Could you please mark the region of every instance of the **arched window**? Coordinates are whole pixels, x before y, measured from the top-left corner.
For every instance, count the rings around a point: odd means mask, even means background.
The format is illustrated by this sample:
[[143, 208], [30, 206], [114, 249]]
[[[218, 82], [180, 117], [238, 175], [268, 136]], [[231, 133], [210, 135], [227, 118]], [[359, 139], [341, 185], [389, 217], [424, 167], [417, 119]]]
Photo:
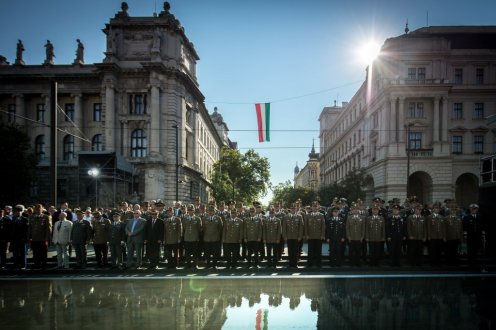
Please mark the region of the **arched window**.
[[102, 134], [96, 134], [92, 139], [92, 145], [91, 150], [94, 151], [103, 151], [104, 149]]
[[35, 142], [35, 153], [37, 161], [39, 162], [45, 159], [45, 142], [44, 135], [40, 135], [36, 137]]
[[64, 138], [63, 143], [63, 159], [64, 161], [68, 161], [74, 159], [74, 137], [70, 135], [68, 135]]
[[131, 137], [131, 157], [146, 157], [147, 155], [147, 139], [144, 130], [140, 129], [137, 129], [132, 132]]

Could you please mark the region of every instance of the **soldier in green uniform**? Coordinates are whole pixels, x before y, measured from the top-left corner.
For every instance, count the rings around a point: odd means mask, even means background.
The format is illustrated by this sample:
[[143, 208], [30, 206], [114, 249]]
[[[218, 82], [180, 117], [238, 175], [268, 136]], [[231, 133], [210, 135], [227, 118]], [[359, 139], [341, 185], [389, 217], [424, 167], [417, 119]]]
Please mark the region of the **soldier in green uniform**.
[[[255, 206], [256, 213], [258, 217], [259, 217], [262, 223], [262, 227], [263, 226], [266, 220], [266, 217], [264, 211], [260, 202], [257, 201], [252, 204]], [[259, 244], [259, 252], [260, 260], [264, 260], [266, 256], [265, 245], [262, 240]]]
[[254, 207], [249, 207], [249, 216], [245, 218], [244, 225], [244, 232], [243, 236], [247, 246], [247, 254], [248, 268], [252, 267], [252, 257], [253, 255], [254, 266], [258, 268], [259, 266], [259, 245], [262, 239], [262, 219], [257, 215]]
[[207, 214], [202, 220], [203, 226], [203, 240], [204, 256], [207, 264], [206, 267], [209, 268], [217, 268], [217, 264], [220, 258], [221, 250], [221, 237], [223, 229], [223, 223], [221, 218], [215, 214], [215, 206], [209, 204]]
[[223, 245], [224, 256], [227, 262], [227, 268], [236, 268], [237, 262], [239, 255], [240, 244], [242, 240], [243, 236], [243, 222], [237, 215], [236, 209], [232, 209], [230, 215], [226, 217], [223, 223], [223, 233], [222, 237]]
[[273, 207], [269, 211], [269, 215], [266, 219], [263, 225], [263, 238], [265, 245], [266, 243], [267, 251], [268, 267], [276, 268], [277, 263], [278, 259], [279, 249], [279, 241], [282, 235], [282, 231], [281, 220], [275, 216], [275, 211]]
[[[235, 207], [237, 211], [237, 215], [243, 222], [243, 229], [244, 227], [244, 223], [246, 218], [249, 217], [249, 213], [244, 207], [242, 202], [235, 202]], [[245, 260], [247, 255], [247, 250], [246, 243], [244, 239], [244, 228], [243, 230], [243, 238], [241, 244], [241, 257], [240, 255], [241, 260]]]
[[409, 257], [411, 265], [418, 266], [422, 266], [423, 249], [423, 245], [426, 241], [427, 237], [427, 228], [425, 218], [421, 215], [423, 206], [419, 203], [416, 204], [414, 214], [408, 216], [407, 221], [408, 247]]
[[369, 262], [371, 266], [379, 266], [382, 256], [384, 250], [385, 234], [385, 220], [383, 216], [379, 214], [379, 205], [374, 204], [372, 208], [372, 214], [366, 218], [366, 233], [365, 237], [369, 247]]
[[282, 223], [282, 234], [284, 239], [287, 243], [287, 246], [289, 258], [289, 268], [297, 268], [297, 264], [299, 259], [299, 243], [303, 238], [304, 230], [304, 226], [303, 217], [297, 213], [296, 205], [297, 204], [293, 203], [290, 208], [290, 212], [285, 214]]
[[429, 253], [430, 264], [437, 267], [441, 262], [441, 256], [443, 249], [443, 245], [446, 241], [446, 227], [444, 223], [444, 217], [440, 213], [441, 205], [437, 202], [433, 204], [432, 213], [426, 217], [427, 229], [427, 238]]
[[182, 225], [183, 235], [183, 239], [185, 252], [184, 256], [185, 262], [185, 267], [190, 269], [193, 265], [196, 269], [198, 267], [199, 251], [199, 243], [202, 232], [202, 221], [200, 217], [195, 214], [195, 208], [193, 204], [189, 204], [187, 207], [187, 214], [183, 215], [181, 219]]
[[180, 218], [173, 216], [173, 209], [169, 207], [166, 211], [166, 216], [164, 220], [164, 240], [163, 238], [165, 253], [165, 257], [167, 261], [167, 268], [176, 268], [178, 264], [179, 258], [178, 251], [181, 240], [182, 232], [182, 226]]
[[31, 248], [33, 252], [33, 256], [34, 268], [37, 269], [41, 268], [44, 269], [46, 268], [48, 249], [48, 245], [52, 232], [52, 228], [51, 217], [43, 212], [45, 210], [41, 204], [37, 204], [34, 209], [34, 213], [30, 216], [29, 220], [29, 224], [28, 233], [31, 244]]
[[365, 237], [365, 221], [364, 217], [359, 214], [359, 210], [356, 204], [352, 203], [351, 213], [348, 215], [346, 223], [346, 231], [347, 239], [349, 243], [349, 255], [350, 261], [352, 266], [360, 266], [361, 244]]
[[91, 223], [93, 230], [93, 244], [97, 263], [97, 267], [105, 267], [109, 265], [108, 260], [108, 243], [110, 238], [110, 234], [111, 226], [110, 220], [103, 218], [101, 212], [97, 211], [93, 213], [94, 217]]
[[306, 215], [305, 222], [305, 234], [308, 244], [308, 267], [316, 266], [317, 267], [321, 267], [322, 249], [322, 242], [325, 238], [325, 220], [324, 215], [319, 211], [320, 207], [318, 202], [314, 201], [312, 204], [312, 209], [310, 213]]

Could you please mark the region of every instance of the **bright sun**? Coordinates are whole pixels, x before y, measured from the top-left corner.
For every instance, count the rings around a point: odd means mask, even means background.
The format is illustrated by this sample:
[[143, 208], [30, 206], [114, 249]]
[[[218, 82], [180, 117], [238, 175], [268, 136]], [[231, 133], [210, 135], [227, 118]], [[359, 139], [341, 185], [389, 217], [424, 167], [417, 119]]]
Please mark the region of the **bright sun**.
[[380, 44], [374, 41], [370, 41], [366, 43], [358, 50], [358, 55], [360, 59], [360, 61], [368, 65], [369, 64], [373, 62], [379, 54], [380, 52]]

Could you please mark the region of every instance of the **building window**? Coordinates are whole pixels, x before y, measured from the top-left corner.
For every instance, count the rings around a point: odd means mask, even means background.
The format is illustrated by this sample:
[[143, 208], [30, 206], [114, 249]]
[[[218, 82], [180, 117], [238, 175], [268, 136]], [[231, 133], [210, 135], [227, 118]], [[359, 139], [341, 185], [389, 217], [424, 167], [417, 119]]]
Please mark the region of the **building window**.
[[74, 137], [70, 135], [68, 135], [64, 138], [63, 143], [63, 159], [64, 161], [68, 161], [74, 159]]
[[147, 100], [147, 95], [145, 94], [131, 94], [129, 98], [129, 103], [130, 113], [133, 114], [141, 115], [142, 114], [146, 114]]
[[454, 103], [453, 106], [452, 116], [452, 120], [459, 120], [463, 119], [463, 104], [461, 103]]
[[147, 139], [144, 130], [140, 129], [137, 129], [132, 132], [131, 137], [131, 157], [146, 157], [147, 155]]
[[460, 68], [456, 69], [455, 70], [454, 84], [462, 84], [463, 82], [463, 70]]
[[422, 133], [418, 132], [410, 132], [409, 135], [409, 150], [417, 150], [422, 148]]
[[484, 119], [484, 103], [476, 103], [475, 102], [474, 107], [473, 119], [480, 120]]
[[45, 142], [44, 135], [40, 135], [36, 137], [35, 142], [35, 155], [38, 162], [39, 162], [45, 159], [46, 154], [45, 149]]
[[425, 81], [426, 75], [426, 69], [423, 67], [417, 69], [417, 79], [420, 81]]
[[74, 104], [72, 103], [68, 103], [66, 104], [65, 105], [65, 121], [73, 121], [74, 119]]
[[45, 122], [45, 104], [37, 104], [36, 107], [36, 121], [43, 123]]
[[424, 118], [424, 104], [421, 102], [409, 102], [408, 110], [408, 114], [409, 118]]
[[411, 80], [415, 80], [417, 77], [416, 68], [408, 68], [408, 79]]
[[101, 122], [102, 120], [102, 104], [100, 103], [94, 103], [93, 106], [93, 121], [97, 122]]
[[14, 104], [8, 104], [8, 119], [7, 117], [8, 123], [15, 123], [16, 115], [16, 105]]
[[463, 137], [461, 136], [452, 136], [452, 153], [455, 154], [460, 154], [462, 153]]
[[474, 153], [478, 154], [482, 154], [484, 151], [484, 136], [482, 135], [476, 135], [473, 137], [474, 149]]
[[103, 139], [102, 134], [96, 134], [92, 139], [92, 145], [91, 150], [94, 151], [102, 151], [104, 150]]
[[185, 119], [187, 124], [191, 127], [193, 127], [193, 113], [191, 109], [189, 108], [187, 108], [186, 113]]
[[480, 85], [483, 84], [484, 84], [484, 69], [482, 68], [476, 68], [476, 84]]

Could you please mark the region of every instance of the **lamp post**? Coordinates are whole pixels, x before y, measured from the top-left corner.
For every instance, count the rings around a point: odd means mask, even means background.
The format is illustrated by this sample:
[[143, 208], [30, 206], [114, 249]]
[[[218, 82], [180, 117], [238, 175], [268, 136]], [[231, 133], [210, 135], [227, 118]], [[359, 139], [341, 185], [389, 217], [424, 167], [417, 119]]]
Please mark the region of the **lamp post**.
[[172, 126], [175, 130], [175, 154], [176, 158], [175, 163], [175, 201], [177, 202], [179, 199], [179, 154], [178, 135], [178, 127], [177, 123]]
[[95, 180], [95, 209], [97, 209], [98, 205], [98, 177], [100, 173], [98, 169], [97, 168], [93, 168], [88, 171], [88, 174], [94, 178]]
[[409, 186], [410, 166], [410, 128], [414, 126], [414, 124], [412, 123], [407, 123], [409, 124], [405, 125], [406, 131], [406, 147], [407, 163], [406, 190], [406, 198], [408, 198], [409, 190]]

